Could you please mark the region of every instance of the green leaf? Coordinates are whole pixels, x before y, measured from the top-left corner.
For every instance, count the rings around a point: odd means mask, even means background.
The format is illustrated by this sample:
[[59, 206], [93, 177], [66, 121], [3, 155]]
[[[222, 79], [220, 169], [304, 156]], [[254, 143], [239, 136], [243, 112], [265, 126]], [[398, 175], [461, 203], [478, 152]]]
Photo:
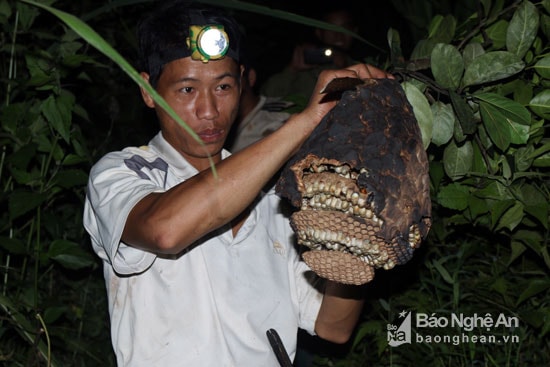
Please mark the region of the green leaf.
[[50, 355], [50, 351], [45, 341], [40, 338], [36, 339], [36, 325], [28, 320], [27, 312], [22, 312], [22, 309], [16, 305], [20, 302], [15, 302], [9, 297], [3, 294], [0, 294], [0, 307], [3, 311], [3, 316], [12, 323], [17, 326], [13, 329], [30, 345], [36, 345], [36, 350], [40, 353], [36, 353], [44, 360], [49, 362], [47, 363], [52, 367], [61, 366], [54, 360], [49, 359]]
[[430, 161], [429, 173], [430, 177], [435, 189], [434, 193], [435, 192], [439, 191], [439, 188], [442, 183], [443, 185], [443, 179], [445, 178], [445, 174], [442, 162], [439, 160], [437, 161], [433, 160], [435, 161]]
[[518, 144], [525, 144], [529, 138], [530, 112], [520, 104], [509, 99], [493, 93], [480, 93], [474, 95], [479, 101], [480, 109], [482, 120], [491, 139], [502, 151], [506, 150], [511, 143]]
[[546, 89], [539, 93], [529, 102], [529, 106], [532, 111], [536, 114], [542, 118], [546, 120], [550, 120], [550, 89]]
[[11, 254], [24, 255], [28, 253], [27, 249], [25, 245], [21, 240], [14, 238], [4, 237], [0, 237], [0, 248], [4, 249], [9, 254]]
[[42, 86], [55, 79], [46, 71], [48, 67], [44, 62], [44, 60], [38, 58], [32, 55], [25, 55], [26, 65], [31, 77], [27, 84], [30, 86]]
[[8, 161], [12, 166], [22, 170], [27, 170], [28, 166], [32, 159], [36, 157], [36, 153], [37, 147], [35, 143], [29, 143], [22, 146], [8, 157]]
[[54, 184], [64, 188], [69, 188], [73, 187], [82, 186], [87, 183], [88, 175], [87, 173], [81, 170], [75, 169], [67, 170], [58, 172], [55, 176], [53, 182]]
[[66, 92], [57, 97], [50, 95], [42, 105], [42, 111], [47, 121], [51, 124], [55, 131], [57, 131], [66, 142], [70, 142], [70, 131], [72, 110], [74, 106], [74, 97]]
[[546, 201], [536, 205], [526, 205], [524, 208], [525, 212], [531, 215], [539, 221], [544, 227], [544, 228], [548, 229], [549, 225], [548, 221], [549, 215], [549, 208], [548, 201]]
[[[172, 118], [183, 127], [190, 136], [203, 146], [204, 144], [200, 138], [178, 115], [162, 97], [157, 92], [150, 84], [146, 82], [136, 70], [104, 39], [87, 24], [75, 16], [48, 6], [44, 4], [29, 0], [21, 0], [21, 1], [46, 10], [60, 19], [74, 31], [92, 46], [116, 63], [135, 83], [148, 92], [156, 103]], [[216, 176], [215, 167], [210, 156], [211, 168]]]
[[485, 51], [481, 43], [477, 42], [472, 42], [468, 44], [464, 47], [463, 54], [463, 59], [465, 67], [466, 67], [475, 59], [479, 56], [485, 53]]
[[526, 289], [521, 293], [516, 302], [516, 307], [522, 303], [526, 300], [540, 293], [544, 292], [550, 288], [550, 279], [535, 279], [529, 281]]
[[404, 66], [404, 58], [401, 47], [401, 42], [399, 33], [396, 29], [390, 28], [387, 33], [387, 39], [391, 57], [391, 64], [395, 66]]
[[453, 278], [444, 266], [437, 260], [433, 260], [432, 263], [433, 265], [436, 269], [443, 279], [445, 281], [450, 284], [454, 284], [455, 282]]
[[540, 28], [542, 32], [546, 37], [548, 39], [550, 39], [550, 16], [546, 14], [541, 14], [540, 23]]
[[429, 26], [428, 32], [429, 32], [428, 38], [436, 42], [441, 43], [445, 43], [447, 44], [452, 42], [455, 34], [456, 26], [456, 20], [454, 16], [448, 15], [444, 17], [440, 15], [436, 15], [432, 20]]
[[[506, 38], [508, 27], [508, 22], [501, 19], [496, 22], [492, 25], [486, 30], [486, 34], [492, 42], [492, 49], [498, 50], [504, 47], [506, 43]], [[483, 40], [480, 36], [480, 41], [484, 41]]]
[[508, 292], [508, 283], [503, 277], [499, 277], [494, 280], [494, 282], [491, 287], [497, 292], [501, 295], [506, 296]]
[[498, 109], [502, 111], [502, 114], [506, 115], [508, 119], [519, 124], [526, 125], [531, 125], [531, 115], [528, 110], [519, 103], [515, 101], [497, 94], [493, 93], [474, 93], [475, 98], [493, 106]]
[[447, 208], [458, 210], [463, 210], [467, 208], [468, 204], [468, 199], [470, 195], [469, 188], [458, 183], [452, 183], [446, 186], [442, 186], [437, 194], [438, 203]]
[[51, 324], [58, 320], [69, 308], [66, 306], [58, 306], [54, 307], [49, 307], [44, 310], [44, 316], [43, 316], [45, 324]]
[[[461, 143], [466, 140], [467, 136], [465, 135], [463, 131], [462, 124], [460, 123], [456, 123], [454, 126], [453, 137], [456, 143]], [[458, 120], [459, 122], [461, 121], [459, 120]]]
[[530, 158], [534, 158], [544, 154], [550, 152], [550, 142], [546, 142], [546, 143], [536, 149], [531, 153]]
[[523, 61], [516, 55], [507, 51], [492, 51], [481, 55], [474, 59], [468, 66], [465, 71], [463, 81], [463, 86], [471, 86], [499, 80], [509, 77], [523, 70], [525, 65]]
[[431, 66], [432, 72], [437, 83], [439, 83], [442, 87], [450, 89], [458, 89], [464, 70], [464, 64], [462, 56], [456, 47], [452, 45], [439, 43], [434, 48], [431, 55]]
[[432, 113], [434, 118], [432, 139], [431, 141], [438, 146], [444, 145], [450, 141], [453, 136], [455, 122], [456, 118], [451, 105], [447, 104], [438, 101], [431, 104]]
[[533, 161], [533, 166], [536, 167], [550, 167], [550, 153], [547, 153], [537, 158]]
[[75, 154], [69, 153], [63, 160], [62, 165], [66, 166], [73, 165], [85, 162], [87, 161], [87, 158], [83, 156]]
[[382, 308], [385, 310], [389, 312], [391, 308], [388, 302], [385, 300], [381, 298], [379, 298], [379, 302]]
[[478, 197], [486, 199], [499, 201], [511, 198], [511, 197], [506, 187], [497, 181], [493, 181], [485, 187], [477, 190], [473, 193]]
[[525, 106], [529, 104], [529, 102], [533, 97], [533, 85], [526, 81], [518, 79], [511, 83], [513, 87], [513, 99], [520, 104]]
[[30, 29], [39, 13], [39, 11], [33, 7], [25, 6], [22, 4], [16, 4], [22, 6], [17, 6], [17, 11], [20, 13], [19, 18], [20, 25], [19, 26], [21, 31], [25, 30], [26, 31]]
[[498, 224], [500, 219], [504, 213], [516, 203], [516, 201], [512, 199], [508, 199], [510, 200], [502, 200], [493, 202], [491, 206], [491, 216], [493, 228], [494, 226], [496, 230], [496, 225]]
[[405, 82], [401, 84], [404, 90], [408, 100], [411, 104], [413, 108], [413, 112], [418, 123], [421, 131], [424, 148], [427, 149], [431, 140], [433, 128], [433, 115], [428, 101], [424, 94], [415, 86], [408, 82]]
[[[436, 44], [436, 42], [432, 40], [420, 40], [415, 46], [411, 53], [410, 60], [414, 62], [425, 59], [428, 61]], [[423, 69], [423, 67], [414, 67], [413, 70]]]
[[512, 241], [511, 245], [511, 249], [512, 251], [510, 255], [510, 257], [508, 261], [508, 266], [509, 266], [520, 256], [524, 253], [527, 248], [527, 247], [520, 242], [516, 241]]
[[24, 185], [28, 185], [31, 186], [33, 182], [36, 182], [40, 180], [40, 174], [37, 170], [29, 171], [26, 169], [19, 169], [14, 167], [10, 169], [10, 172], [12, 176], [16, 183]]
[[536, 36], [539, 26], [539, 15], [535, 5], [528, 1], [523, 1], [516, 10], [510, 22], [506, 36], [506, 49], [521, 58], [523, 58], [531, 46]]
[[15, 103], [8, 105], [3, 105], [0, 109], [0, 126], [8, 132], [16, 136], [16, 131], [20, 122], [22, 121], [26, 111], [29, 109], [28, 102], [23, 102], [21, 103]]
[[471, 107], [468, 104], [460, 95], [450, 90], [450, 96], [452, 104], [460, 125], [459, 125], [461, 129], [460, 134], [471, 134], [475, 133], [477, 129], [475, 117]]
[[453, 179], [458, 179], [470, 172], [472, 166], [473, 156], [473, 150], [471, 142], [469, 141], [464, 142], [459, 148], [453, 141], [445, 148], [443, 158], [445, 171], [448, 176]]
[[38, 193], [23, 191], [15, 191], [10, 194], [8, 200], [8, 207], [11, 221], [34, 209], [41, 205], [47, 198], [47, 195], [43, 193]]
[[428, 26], [428, 38], [433, 39], [436, 35], [437, 31], [439, 28], [444, 19], [443, 16], [438, 14], [433, 17]]
[[524, 310], [518, 310], [518, 313], [521, 319], [526, 323], [536, 329], [542, 328], [549, 311], [543, 307], [541, 311], [532, 308], [528, 308]]
[[537, 205], [542, 204], [549, 205], [549, 199], [548, 195], [550, 194], [546, 193], [544, 189], [542, 189], [536, 185], [526, 183], [521, 185], [521, 194], [522, 202], [526, 205]]
[[90, 267], [95, 265], [95, 259], [91, 253], [87, 252], [77, 243], [66, 240], [54, 240], [50, 246], [48, 253], [48, 257], [54, 260], [67, 269], [77, 270]]
[[10, 6], [7, 1], [1, 1], [0, 4], [0, 19], [3, 17], [7, 19], [8, 18], [12, 15], [12, 11]]
[[548, 55], [538, 61], [534, 66], [534, 67], [536, 71], [541, 77], [546, 79], [550, 79], [550, 55]]
[[549, 228], [548, 218], [550, 211], [550, 201], [548, 196], [549, 194], [542, 190], [537, 186], [532, 184], [524, 184], [521, 188], [522, 201], [525, 205], [524, 209], [526, 213], [527, 213], [536, 219], [547, 229]]
[[522, 220], [524, 215], [524, 207], [522, 203], [517, 202], [503, 214], [500, 219], [498, 225], [495, 229], [496, 230], [503, 228], [507, 228], [512, 232]]
[[514, 154], [514, 160], [517, 171], [521, 171], [522, 172], [526, 171], [531, 167], [533, 159], [530, 158], [532, 153], [534, 149], [532, 145], [527, 146], [523, 146], [517, 149], [517, 150]]
[[472, 169], [471, 167], [472, 172], [481, 173], [479, 174], [484, 175], [487, 173], [488, 169], [488, 164], [485, 159], [484, 154], [483, 147], [477, 144], [474, 144], [473, 147], [474, 152], [473, 156]]
[[477, 197], [472, 195], [468, 198], [468, 202], [467, 209], [470, 216], [470, 219], [473, 220], [477, 218], [481, 215], [487, 214], [489, 211], [489, 209], [486, 201]]

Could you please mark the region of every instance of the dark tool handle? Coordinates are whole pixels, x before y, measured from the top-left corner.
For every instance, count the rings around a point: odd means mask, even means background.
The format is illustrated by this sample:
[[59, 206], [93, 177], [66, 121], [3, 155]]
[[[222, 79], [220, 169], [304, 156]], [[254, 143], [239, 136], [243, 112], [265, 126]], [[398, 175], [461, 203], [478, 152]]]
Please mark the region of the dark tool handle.
[[269, 341], [274, 352], [281, 367], [294, 367], [287, 352], [276, 330], [274, 329], [269, 329], [266, 333]]

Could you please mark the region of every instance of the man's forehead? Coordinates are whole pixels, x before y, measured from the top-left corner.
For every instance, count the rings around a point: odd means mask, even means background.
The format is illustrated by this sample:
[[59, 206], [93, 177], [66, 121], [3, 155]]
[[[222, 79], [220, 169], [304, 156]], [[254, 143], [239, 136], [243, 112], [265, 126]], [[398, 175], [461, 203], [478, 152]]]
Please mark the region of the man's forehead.
[[226, 58], [217, 60], [212, 60], [208, 63], [204, 63], [199, 60], [195, 60], [190, 57], [184, 57], [172, 61], [166, 64], [162, 73], [165, 77], [175, 78], [183, 80], [193, 80], [200, 81], [222, 79], [227, 77], [240, 78], [240, 70], [237, 63], [230, 58]]

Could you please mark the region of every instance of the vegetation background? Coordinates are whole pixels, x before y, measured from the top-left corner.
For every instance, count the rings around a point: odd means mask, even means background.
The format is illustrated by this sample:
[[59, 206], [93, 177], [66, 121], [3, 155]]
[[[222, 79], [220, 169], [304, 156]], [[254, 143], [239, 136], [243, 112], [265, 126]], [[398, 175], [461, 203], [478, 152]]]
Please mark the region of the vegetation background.
[[[400, 78], [422, 129], [424, 144], [429, 155], [434, 224], [428, 239], [410, 263], [388, 272], [379, 272], [368, 288], [368, 301], [353, 341], [343, 346], [327, 345], [311, 337], [302, 339], [303, 365], [322, 366], [546, 366], [550, 363], [549, 190], [550, 143], [548, 127], [550, 112], [550, 1], [472, 0], [394, 0], [387, 2], [364, 2], [362, 27], [356, 48], [357, 56], [391, 71]], [[74, 1], [62, 0], [25, 1], [0, 0], [0, 74], [1, 80], [0, 135], [0, 363], [7, 366], [114, 366], [101, 265], [91, 250], [81, 219], [85, 185], [90, 166], [107, 151], [146, 142], [157, 128], [151, 113], [143, 106], [129, 65], [135, 60], [136, 46], [134, 30], [137, 19], [154, 3], [149, 0]], [[257, 46], [260, 75], [268, 75], [282, 68], [297, 37], [314, 24], [293, 14], [307, 15], [301, 1], [209, 1], [232, 9]], [[402, 310], [447, 318], [453, 314], [518, 317], [520, 327], [474, 328], [467, 335], [519, 336], [519, 343], [413, 343], [389, 348], [386, 325], [398, 322]], [[413, 332], [455, 335], [464, 330], [448, 327]]]

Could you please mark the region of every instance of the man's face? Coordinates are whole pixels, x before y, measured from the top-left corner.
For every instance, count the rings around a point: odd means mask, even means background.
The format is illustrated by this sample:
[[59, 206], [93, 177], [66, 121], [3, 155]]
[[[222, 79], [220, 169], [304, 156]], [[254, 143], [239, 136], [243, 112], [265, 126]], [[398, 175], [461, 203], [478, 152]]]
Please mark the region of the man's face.
[[[321, 42], [328, 46], [332, 46], [345, 51], [349, 50], [353, 41], [353, 37], [347, 34], [323, 29], [317, 30], [317, 35]], [[327, 15], [324, 21], [347, 29], [353, 32], [357, 32], [358, 28], [354, 23], [353, 19], [350, 13], [342, 10], [333, 12]]]
[[[157, 92], [163, 97], [179, 116], [200, 138], [204, 143], [204, 147], [198, 142], [180, 125], [175, 121], [161, 108], [157, 106], [156, 110], [164, 138], [188, 160], [192, 165], [201, 170], [209, 167], [208, 157], [211, 156], [216, 162], [221, 159], [220, 154], [232, 124], [236, 117], [241, 90], [240, 80], [241, 76], [241, 70], [233, 59], [227, 57], [223, 59], [205, 63], [187, 57], [172, 61], [165, 65], [158, 81]], [[146, 99], [146, 104], [153, 107]]]

